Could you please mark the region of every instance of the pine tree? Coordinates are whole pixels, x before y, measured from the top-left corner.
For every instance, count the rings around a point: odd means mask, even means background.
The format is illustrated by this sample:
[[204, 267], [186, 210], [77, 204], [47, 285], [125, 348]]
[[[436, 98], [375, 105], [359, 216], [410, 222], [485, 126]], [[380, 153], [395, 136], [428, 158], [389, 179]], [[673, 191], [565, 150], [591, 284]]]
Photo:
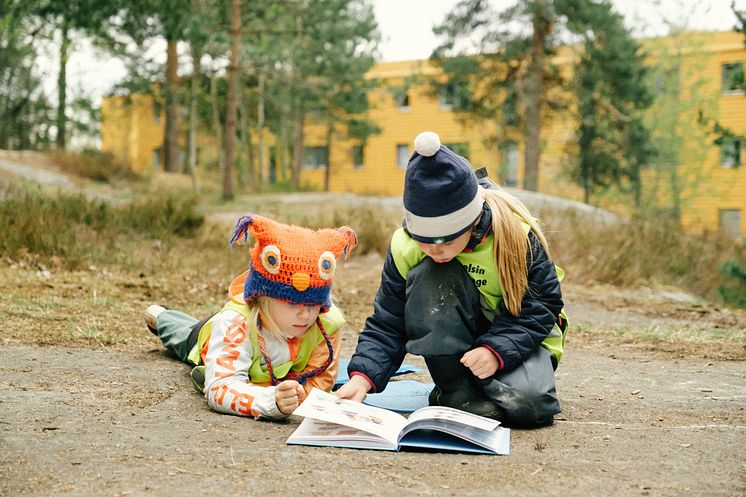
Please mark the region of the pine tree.
[[572, 176], [584, 191], [584, 199], [587, 204], [593, 195], [614, 185], [631, 194], [635, 206], [640, 207], [642, 198], [642, 170], [649, 165], [655, 154], [650, 138], [650, 133], [643, 121], [643, 111], [652, 104], [653, 98], [647, 82], [647, 69], [644, 64], [645, 55], [624, 25], [622, 16], [614, 12], [610, 0], [562, 0], [559, 11], [569, 18], [568, 28], [583, 37], [582, 52], [576, 65], [573, 86], [578, 103], [577, 160]]
[[[501, 139], [520, 129], [523, 135], [524, 149], [524, 172], [523, 189], [538, 190], [540, 182], [541, 129], [549, 112], [562, 104], [561, 100], [552, 100], [550, 90], [560, 82], [557, 69], [550, 61], [554, 51], [558, 20], [554, 2], [550, 0], [537, 0], [521, 1], [500, 12], [493, 11], [487, 0], [462, 0], [434, 31], [446, 39], [433, 53], [431, 58], [443, 71], [446, 77], [445, 84], [436, 81], [440, 94], [464, 122], [471, 121], [478, 125], [488, 124], [491, 135], [486, 141], [498, 147]], [[510, 30], [516, 24], [529, 28], [525, 30]], [[473, 43], [469, 50], [461, 49], [468, 41]]]

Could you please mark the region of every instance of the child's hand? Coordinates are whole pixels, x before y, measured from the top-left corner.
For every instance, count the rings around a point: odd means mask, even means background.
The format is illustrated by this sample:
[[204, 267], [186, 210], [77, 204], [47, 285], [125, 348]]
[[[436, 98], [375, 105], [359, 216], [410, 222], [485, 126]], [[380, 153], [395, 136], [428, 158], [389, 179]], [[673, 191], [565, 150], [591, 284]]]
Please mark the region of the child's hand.
[[347, 399], [360, 402], [364, 399], [366, 394], [371, 388], [370, 383], [362, 377], [358, 375], [353, 375], [348, 382], [336, 391], [335, 394], [342, 399]]
[[487, 378], [493, 375], [497, 371], [499, 364], [496, 356], [488, 349], [484, 347], [478, 347], [465, 353], [462, 357], [460, 361], [465, 367], [469, 368], [474, 375], [481, 379]]
[[288, 415], [293, 413], [295, 409], [299, 406], [304, 394], [302, 386], [297, 382], [293, 380], [289, 380], [279, 383], [275, 388], [275, 394], [276, 404], [279, 410], [284, 414]]

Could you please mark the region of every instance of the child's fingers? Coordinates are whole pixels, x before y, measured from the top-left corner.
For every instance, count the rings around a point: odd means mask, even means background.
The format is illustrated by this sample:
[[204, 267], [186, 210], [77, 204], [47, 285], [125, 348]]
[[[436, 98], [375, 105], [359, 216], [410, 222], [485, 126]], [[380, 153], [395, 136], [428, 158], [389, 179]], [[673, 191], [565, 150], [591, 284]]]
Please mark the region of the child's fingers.
[[474, 361], [474, 354], [471, 353], [474, 351], [469, 351], [464, 354], [460, 360], [460, 361], [465, 367], [469, 368], [473, 365]]
[[277, 388], [282, 391], [291, 391], [295, 392], [296, 391], [298, 387], [300, 387], [299, 383], [293, 380], [287, 380], [282, 382], [277, 385]]

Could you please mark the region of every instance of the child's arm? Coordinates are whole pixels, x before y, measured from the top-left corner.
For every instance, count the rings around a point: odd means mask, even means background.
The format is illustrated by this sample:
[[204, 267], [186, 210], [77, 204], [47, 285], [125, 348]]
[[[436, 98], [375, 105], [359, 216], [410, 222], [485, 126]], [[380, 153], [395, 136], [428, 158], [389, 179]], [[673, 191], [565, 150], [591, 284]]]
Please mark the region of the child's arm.
[[563, 306], [560, 284], [554, 263], [550, 260], [545, 251], [531, 231], [528, 238], [533, 250], [533, 262], [529, 257], [528, 280], [528, 287], [521, 304], [521, 314], [517, 317], [509, 313], [502, 301], [499, 307], [500, 311], [487, 332], [478, 338], [474, 346], [487, 348], [496, 356], [498, 363], [497, 371], [506, 372], [515, 368], [531, 355], [551, 331]]
[[254, 385], [250, 382], [248, 371], [252, 361], [252, 351], [251, 342], [244, 317], [232, 311], [223, 311], [214, 320], [205, 361], [205, 396], [210, 407], [217, 412], [244, 416], [263, 417], [277, 419], [287, 416], [278, 408], [275, 387]]
[[[311, 389], [315, 387], [327, 392], [331, 391], [336, 379], [339, 367], [341, 335], [341, 330], [329, 336], [334, 352], [334, 357], [328, 368], [323, 372], [308, 379], [304, 387], [306, 395]], [[328, 359], [329, 353], [326, 342], [322, 341], [313, 351], [303, 372], [308, 372], [318, 367]]]

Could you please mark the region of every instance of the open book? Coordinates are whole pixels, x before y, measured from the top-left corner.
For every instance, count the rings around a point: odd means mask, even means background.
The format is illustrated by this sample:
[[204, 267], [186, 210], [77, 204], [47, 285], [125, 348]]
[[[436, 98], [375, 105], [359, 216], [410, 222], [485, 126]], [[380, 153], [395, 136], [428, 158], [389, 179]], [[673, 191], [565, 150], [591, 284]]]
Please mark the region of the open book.
[[287, 444], [327, 446], [397, 451], [404, 447], [412, 447], [439, 450], [505, 455], [509, 455], [510, 430], [499, 426], [500, 422], [447, 407], [425, 407], [414, 412], [407, 418], [395, 412], [353, 401], [340, 399], [333, 395], [314, 388], [294, 413], [305, 418], [288, 440]]

